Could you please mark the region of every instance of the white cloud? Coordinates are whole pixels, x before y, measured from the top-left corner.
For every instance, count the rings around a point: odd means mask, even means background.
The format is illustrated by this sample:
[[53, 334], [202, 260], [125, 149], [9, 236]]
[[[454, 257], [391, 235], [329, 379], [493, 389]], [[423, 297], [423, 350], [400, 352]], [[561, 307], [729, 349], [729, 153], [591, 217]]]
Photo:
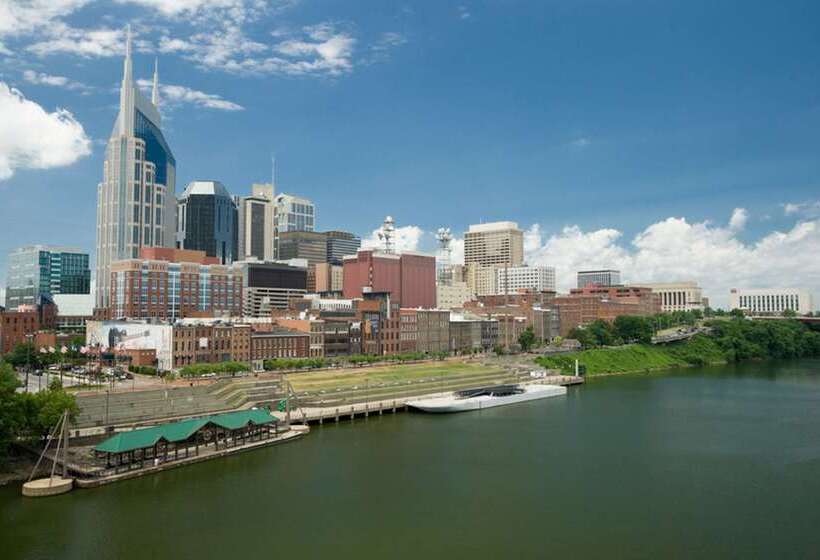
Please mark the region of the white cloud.
[[0, 36], [20, 35], [42, 30], [47, 30], [54, 22], [86, 5], [91, 0], [1, 0], [0, 5]]
[[70, 112], [62, 109], [49, 113], [38, 104], [25, 98], [19, 90], [9, 88], [7, 84], [0, 82], [0, 180], [9, 179], [18, 169], [45, 169], [69, 165], [91, 153], [90, 141], [81, 125]]
[[[163, 106], [173, 106], [183, 104], [190, 104], [198, 107], [226, 111], [240, 111], [245, 109], [241, 105], [224, 99], [220, 95], [210, 94], [189, 88], [185, 86], [168, 84], [160, 84], [160, 101]], [[152, 86], [151, 80], [138, 80], [138, 84], [141, 89], [148, 91]]]
[[815, 201], [809, 201], [797, 203], [787, 203], [783, 204], [784, 214], [788, 216], [800, 216], [810, 218], [816, 218], [820, 217], [820, 200]]
[[[411, 251], [415, 251], [419, 250], [420, 242], [424, 233], [423, 229], [414, 225], [398, 227], [395, 230], [393, 242], [395, 252]], [[370, 236], [362, 239], [362, 248], [370, 248], [379, 249], [383, 248], [383, 243], [378, 236], [380, 229], [375, 229]]]
[[13, 55], [13, 52], [6, 47], [3, 43], [4, 42], [0, 41], [0, 55], [5, 55], [9, 56]]
[[26, 69], [23, 73], [23, 78], [28, 82], [37, 85], [43, 85], [63, 88], [65, 89], [82, 91], [86, 92], [91, 89], [84, 84], [71, 80], [67, 77], [47, 74]]
[[337, 31], [334, 25], [329, 23], [320, 24], [303, 28], [305, 37], [298, 39], [289, 39], [281, 42], [273, 48], [278, 53], [287, 57], [282, 68], [287, 69], [288, 73], [301, 74], [318, 72], [333, 75], [338, 75], [352, 70], [352, 55], [356, 40], [348, 33]]
[[193, 35], [186, 40], [167, 36], [160, 38], [159, 52], [179, 54], [202, 68], [246, 75], [278, 74], [296, 76], [338, 76], [351, 72], [354, 66], [353, 56], [356, 40], [349, 32], [337, 30], [335, 24], [324, 23], [305, 27], [295, 34], [280, 28], [271, 34], [281, 40], [271, 45], [252, 40], [245, 35], [240, 26], [228, 25], [223, 29]]
[[[524, 233], [525, 263], [556, 267], [558, 290], [564, 292], [575, 286], [577, 270], [611, 268], [621, 270], [623, 281], [635, 285], [646, 282], [698, 281], [713, 305], [727, 307], [729, 290], [733, 287], [804, 287], [820, 295], [820, 260], [811, 257], [820, 253], [820, 219], [796, 222], [786, 231], [772, 231], [753, 242], [746, 243], [737, 237], [748, 218], [744, 209], [736, 209], [726, 226], [707, 222], [690, 222], [684, 218], [671, 217], [649, 225], [628, 242], [620, 231], [612, 228], [585, 231], [576, 225], [566, 226], [556, 233], [546, 234], [540, 224], [531, 225]], [[463, 263], [464, 238], [453, 238], [451, 263]], [[405, 226], [414, 248], [429, 235], [416, 226]], [[373, 247], [380, 246], [376, 230], [362, 245]]]
[[407, 38], [403, 34], [396, 32], [384, 32], [379, 37], [377, 41], [371, 46], [371, 50], [378, 51], [386, 51], [404, 44], [407, 42]]
[[580, 137], [574, 139], [570, 142], [570, 146], [574, 148], [582, 149], [587, 147], [591, 144], [591, 140], [587, 137]]
[[28, 51], [42, 57], [55, 54], [71, 54], [87, 58], [100, 57], [123, 56], [125, 46], [125, 32], [121, 29], [81, 29], [73, 28], [61, 23], [54, 23], [54, 28], [47, 39], [33, 43], [27, 47]]
[[458, 15], [459, 18], [463, 20], [469, 19], [471, 16], [471, 14], [468, 7], [464, 5], [460, 5], [457, 9]]
[[631, 283], [688, 280], [697, 280], [715, 305], [726, 305], [730, 287], [805, 287], [816, 292], [820, 291], [820, 261], [805, 256], [820, 254], [820, 221], [801, 221], [785, 232], [773, 231], [752, 243], [745, 243], [736, 237], [738, 230], [731, 225], [724, 227], [706, 222], [690, 223], [684, 218], [669, 218], [651, 225], [634, 237], [628, 247], [620, 244], [621, 233], [613, 228], [586, 232], [575, 226], [566, 227], [560, 233], [544, 238], [536, 224], [528, 233], [539, 241], [530, 245], [526, 253], [527, 263], [556, 266], [560, 290], [566, 290], [573, 286], [576, 272], [588, 268], [615, 268], [621, 270], [624, 281]]
[[734, 231], [738, 231], [742, 230], [745, 226], [748, 220], [748, 213], [746, 209], [742, 208], [735, 208], [732, 214], [730, 219], [729, 224], [730, 229]]

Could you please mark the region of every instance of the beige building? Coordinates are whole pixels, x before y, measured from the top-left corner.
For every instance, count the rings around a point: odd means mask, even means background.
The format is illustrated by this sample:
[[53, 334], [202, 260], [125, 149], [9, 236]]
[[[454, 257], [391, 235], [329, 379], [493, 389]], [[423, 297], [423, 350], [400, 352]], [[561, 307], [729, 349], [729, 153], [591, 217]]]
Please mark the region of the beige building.
[[702, 290], [695, 281], [682, 281], [671, 283], [642, 283], [640, 286], [651, 288], [652, 292], [659, 295], [661, 303], [661, 308], [663, 312], [702, 310], [704, 309]]
[[439, 309], [455, 309], [460, 308], [467, 302], [473, 299], [473, 292], [466, 282], [455, 282], [450, 285], [437, 285], [437, 303], [436, 307]]
[[465, 264], [476, 263], [483, 266], [499, 265], [518, 266], [523, 264], [524, 257], [523, 244], [523, 233], [515, 222], [495, 222], [493, 223], [471, 225], [465, 235]]
[[343, 267], [327, 263], [319, 263], [315, 265], [315, 292], [319, 293], [328, 292], [341, 292], [343, 288]]
[[238, 218], [238, 260], [255, 259], [261, 261], [271, 261], [275, 259], [277, 254], [275, 243], [275, 221], [274, 188], [272, 184], [253, 184], [251, 196], [237, 198]]
[[503, 266], [495, 265], [483, 265], [474, 262], [467, 265], [466, 270], [466, 283], [473, 294], [477, 296], [495, 295], [498, 291], [498, 270], [503, 269]]

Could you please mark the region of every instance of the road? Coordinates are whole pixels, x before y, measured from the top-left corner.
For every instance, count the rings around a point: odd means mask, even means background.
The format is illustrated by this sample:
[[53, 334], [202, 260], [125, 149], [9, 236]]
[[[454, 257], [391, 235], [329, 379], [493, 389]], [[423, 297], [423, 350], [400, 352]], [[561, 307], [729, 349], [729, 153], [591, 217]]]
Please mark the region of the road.
[[[98, 388], [89, 387], [88, 391], [100, 390], [104, 390], [109, 388], [121, 390], [136, 389], [143, 389], [156, 386], [161, 386], [161, 383], [156, 376], [135, 375], [133, 379], [118, 381], [114, 382], [113, 387], [111, 383], [104, 383]], [[43, 371], [42, 375], [38, 376], [32, 373], [28, 374], [28, 391], [26, 387], [26, 372], [17, 372], [17, 376], [23, 386], [18, 388], [16, 392], [29, 392], [34, 393], [46, 389], [51, 381], [55, 379], [60, 379], [60, 374], [55, 372]], [[63, 387], [69, 387], [77, 385], [87, 385], [95, 382], [83, 378], [78, 378], [68, 373], [64, 372], [62, 378]]]

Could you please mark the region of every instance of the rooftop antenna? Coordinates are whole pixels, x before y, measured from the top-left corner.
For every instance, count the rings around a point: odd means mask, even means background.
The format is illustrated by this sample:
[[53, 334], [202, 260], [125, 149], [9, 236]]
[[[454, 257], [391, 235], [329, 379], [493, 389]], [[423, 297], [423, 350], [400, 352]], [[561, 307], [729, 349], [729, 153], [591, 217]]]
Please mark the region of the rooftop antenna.
[[395, 223], [393, 217], [388, 215], [385, 219], [377, 235], [380, 240], [383, 244], [383, 248], [384, 252], [390, 254], [394, 253], [394, 245]]
[[452, 249], [451, 248], [452, 236], [450, 228], [439, 228], [436, 234], [436, 238], [438, 242], [439, 249], [438, 270], [438, 278], [439, 284], [445, 285], [450, 283], [450, 262]]
[[272, 167], [271, 172], [271, 182], [275, 195], [276, 182], [275, 178], [276, 164], [276, 160], [275, 153], [272, 152], [271, 157], [271, 163]]

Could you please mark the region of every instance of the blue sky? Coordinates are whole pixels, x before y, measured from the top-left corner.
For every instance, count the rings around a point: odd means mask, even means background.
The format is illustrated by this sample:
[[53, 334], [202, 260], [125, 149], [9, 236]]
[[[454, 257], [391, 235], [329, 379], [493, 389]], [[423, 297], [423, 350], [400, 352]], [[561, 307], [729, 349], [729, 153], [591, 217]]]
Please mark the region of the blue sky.
[[[319, 229], [345, 228], [367, 237], [388, 213], [405, 229], [407, 246], [432, 249], [432, 230], [447, 225], [459, 234], [472, 222], [511, 219], [528, 229], [529, 261], [557, 265], [565, 286], [577, 267], [619, 265], [631, 281], [697, 278], [719, 302], [729, 286], [783, 284], [820, 289], [820, 268], [814, 263], [820, 244], [820, 72], [819, 4], [815, 2], [673, 2], [610, 0], [445, 2], [381, 2], [217, 0], [33, 0], [0, 8], [0, 81], [20, 92], [0, 107], [11, 113], [21, 98], [44, 109], [43, 115], [0, 127], [0, 177], [4, 150], [11, 169], [0, 182], [0, 285], [4, 284], [5, 254], [16, 245], [61, 242], [94, 251], [95, 187], [101, 177], [104, 145], [116, 116], [117, 88], [122, 66], [122, 26], [131, 21], [136, 35], [135, 74], [149, 80], [155, 55], [159, 60], [166, 134], [178, 161], [178, 193], [193, 179], [219, 179], [235, 194], [247, 193], [251, 183], [270, 178], [270, 153], [276, 153], [278, 189], [311, 197], [317, 205]], [[21, 126], [34, 135], [41, 118], [47, 132], [58, 117], [62, 126], [54, 145], [18, 137]], [[88, 148], [66, 129], [66, 119], [81, 126]], [[55, 162], [44, 161], [37, 151], [65, 150]], [[52, 114], [59, 107], [72, 116]]]

